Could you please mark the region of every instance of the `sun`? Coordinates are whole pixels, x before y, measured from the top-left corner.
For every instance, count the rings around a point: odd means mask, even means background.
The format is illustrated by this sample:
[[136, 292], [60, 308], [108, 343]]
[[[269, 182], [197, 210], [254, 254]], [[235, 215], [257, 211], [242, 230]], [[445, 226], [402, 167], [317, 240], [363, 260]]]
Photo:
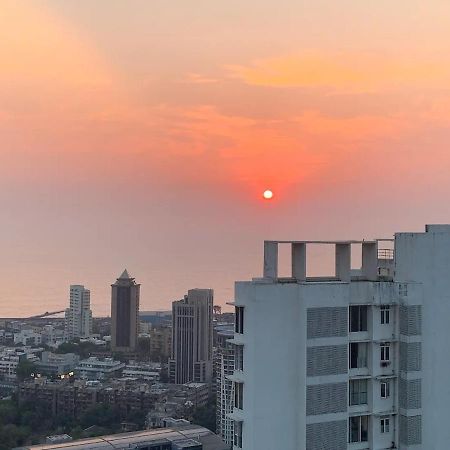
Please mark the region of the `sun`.
[[265, 190], [263, 194], [264, 199], [269, 200], [273, 198], [273, 192], [270, 190]]

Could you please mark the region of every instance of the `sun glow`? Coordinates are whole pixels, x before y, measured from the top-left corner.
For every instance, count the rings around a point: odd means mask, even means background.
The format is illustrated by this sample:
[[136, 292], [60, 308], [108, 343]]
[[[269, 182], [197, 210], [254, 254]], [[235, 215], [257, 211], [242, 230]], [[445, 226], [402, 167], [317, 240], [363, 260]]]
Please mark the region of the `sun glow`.
[[263, 194], [264, 199], [269, 200], [273, 198], [273, 192], [270, 190], [265, 190]]

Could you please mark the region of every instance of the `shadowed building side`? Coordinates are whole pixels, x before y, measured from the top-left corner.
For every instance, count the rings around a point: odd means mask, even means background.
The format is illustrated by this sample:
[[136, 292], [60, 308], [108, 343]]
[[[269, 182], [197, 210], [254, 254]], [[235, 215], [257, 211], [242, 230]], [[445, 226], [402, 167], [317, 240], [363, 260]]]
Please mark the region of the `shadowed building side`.
[[126, 269], [112, 286], [111, 309], [111, 350], [119, 352], [132, 352], [136, 350], [139, 328], [139, 307], [140, 287], [128, 273]]

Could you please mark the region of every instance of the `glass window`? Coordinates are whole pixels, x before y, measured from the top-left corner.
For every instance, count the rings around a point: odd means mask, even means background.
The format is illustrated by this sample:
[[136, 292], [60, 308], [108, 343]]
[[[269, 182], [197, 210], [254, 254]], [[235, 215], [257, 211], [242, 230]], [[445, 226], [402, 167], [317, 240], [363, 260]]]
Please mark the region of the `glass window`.
[[243, 346], [237, 345], [233, 348], [235, 348], [235, 369], [238, 370], [243, 370]]
[[236, 382], [235, 384], [234, 401], [234, 406], [238, 409], [243, 409], [243, 383]]
[[367, 343], [350, 343], [350, 368], [363, 368], [367, 367], [367, 358], [368, 348]]
[[367, 331], [367, 321], [368, 307], [365, 305], [352, 305], [349, 309], [349, 324], [350, 332], [356, 332]]
[[390, 343], [381, 343], [380, 346], [380, 358], [381, 362], [386, 362], [390, 361]]
[[390, 306], [386, 305], [382, 305], [380, 309], [381, 319], [381, 324], [389, 324], [390, 322]]
[[243, 334], [244, 316], [244, 307], [236, 306], [235, 309], [235, 332], [241, 334]]
[[240, 421], [235, 421], [234, 424], [234, 446], [238, 448], [242, 448], [242, 422]]
[[349, 418], [349, 443], [360, 442], [368, 442], [368, 432], [369, 416], [356, 416]]
[[350, 406], [354, 405], [367, 404], [367, 389], [368, 383], [367, 379], [363, 379], [359, 380], [350, 380], [349, 387], [349, 404]]
[[380, 419], [380, 431], [382, 434], [387, 433], [389, 433], [390, 425], [390, 418], [388, 417], [384, 417]]
[[390, 382], [388, 381], [383, 381], [385, 382], [381, 382], [381, 398], [388, 398], [390, 395]]

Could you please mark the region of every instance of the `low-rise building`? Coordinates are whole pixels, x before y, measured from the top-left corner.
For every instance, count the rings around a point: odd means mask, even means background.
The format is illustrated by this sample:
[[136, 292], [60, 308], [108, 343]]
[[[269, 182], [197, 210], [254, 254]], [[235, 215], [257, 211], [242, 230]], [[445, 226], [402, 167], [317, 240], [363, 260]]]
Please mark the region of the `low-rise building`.
[[31, 362], [35, 363], [39, 362], [39, 358], [35, 354], [43, 350], [42, 348], [32, 349], [26, 347], [14, 348], [8, 347], [0, 351], [0, 376], [5, 380], [16, 380], [16, 373], [18, 365], [23, 361], [27, 360]]
[[52, 376], [57, 376], [66, 375], [74, 371], [80, 361], [80, 357], [74, 353], [60, 354], [53, 353], [45, 350], [42, 354], [41, 359], [37, 364], [38, 371], [42, 374]]
[[160, 382], [161, 363], [146, 363], [148, 364], [133, 362], [133, 361], [127, 364], [122, 373], [122, 377], [129, 377], [134, 378], [139, 380], [143, 380], [153, 382]]
[[81, 360], [75, 370], [76, 375], [83, 379], [94, 380], [101, 380], [119, 376], [124, 368], [125, 364], [112, 358], [108, 358], [100, 359], [96, 357], [90, 357], [82, 361]]
[[42, 334], [35, 331], [31, 329], [24, 329], [19, 332], [14, 333], [14, 344], [21, 344], [27, 346], [34, 346], [42, 344]]

